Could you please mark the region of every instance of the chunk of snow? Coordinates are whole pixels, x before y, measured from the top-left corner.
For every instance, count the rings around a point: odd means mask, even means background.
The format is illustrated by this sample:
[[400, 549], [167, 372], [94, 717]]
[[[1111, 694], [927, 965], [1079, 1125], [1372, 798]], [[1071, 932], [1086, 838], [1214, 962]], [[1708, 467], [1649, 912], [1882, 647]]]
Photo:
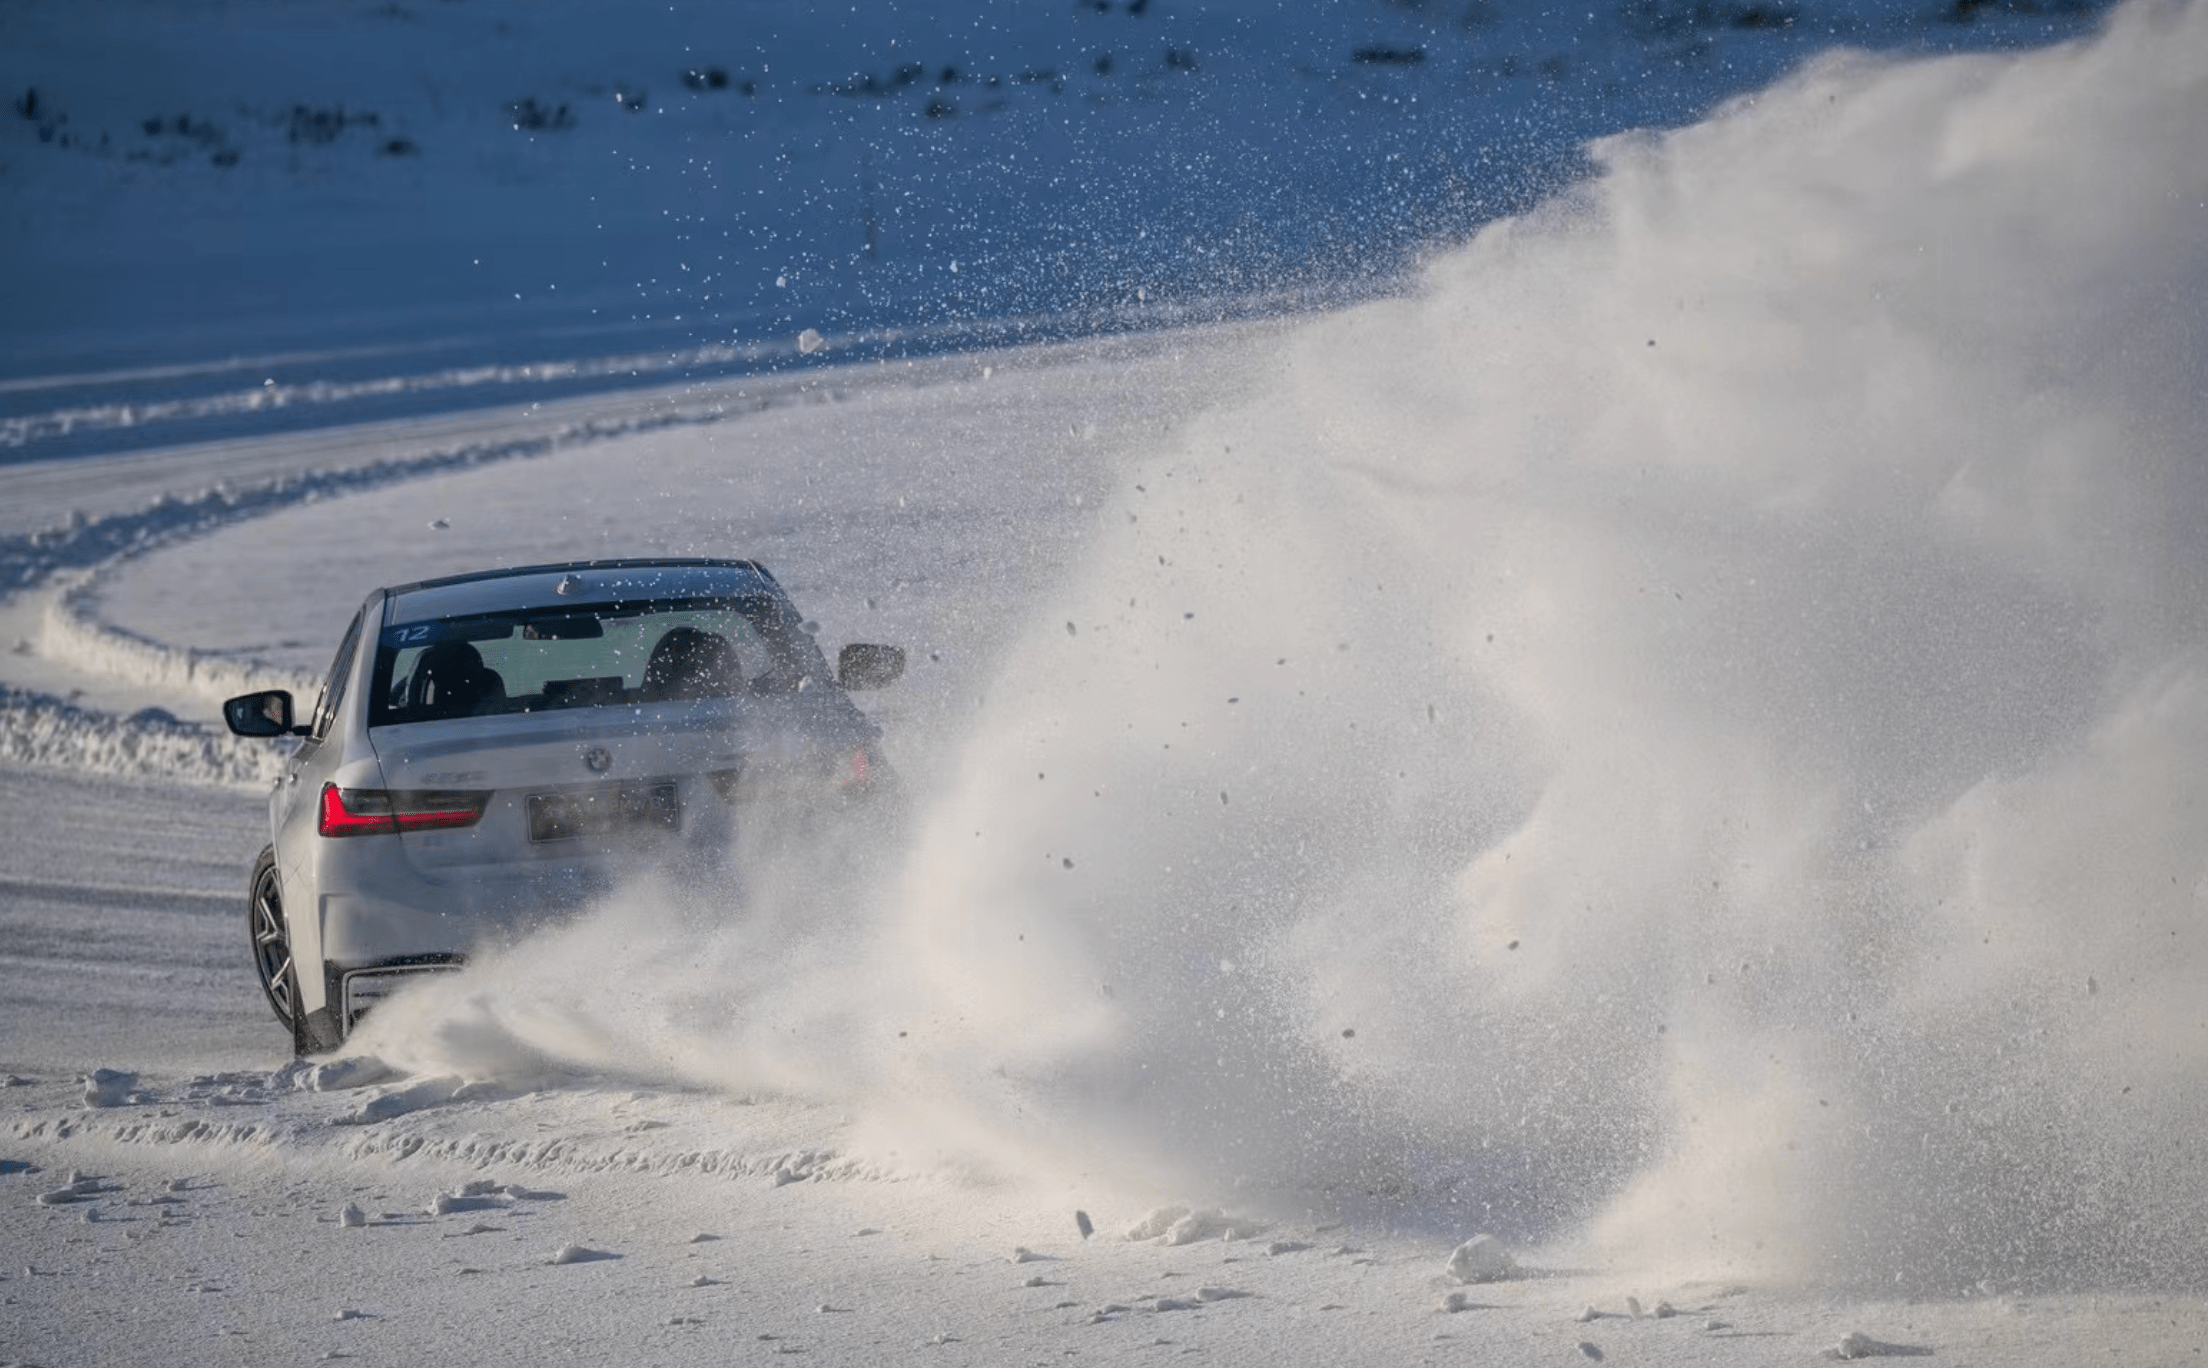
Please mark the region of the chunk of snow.
[[1141, 1241], [1159, 1238], [1172, 1228], [1174, 1224], [1188, 1214], [1188, 1208], [1180, 1206], [1170, 1206], [1154, 1209], [1128, 1228], [1124, 1237], [1130, 1241]]
[[440, 1076], [420, 1080], [378, 1095], [364, 1103], [356, 1112], [341, 1120], [353, 1124], [369, 1124], [391, 1119], [450, 1101], [461, 1085], [458, 1077]]
[[1169, 1246], [1180, 1246], [1221, 1235], [1233, 1236], [1235, 1224], [1219, 1209], [1203, 1209], [1188, 1212], [1172, 1222], [1163, 1234], [1163, 1243]]
[[304, 1085], [307, 1090], [318, 1092], [344, 1091], [385, 1081], [393, 1076], [394, 1071], [376, 1056], [363, 1055], [345, 1058], [314, 1065], [305, 1076]]
[[556, 1250], [549, 1260], [550, 1264], [557, 1266], [612, 1259], [619, 1257], [609, 1252], [570, 1243], [563, 1245]]
[[1848, 1332], [1833, 1349], [1827, 1352], [1827, 1357], [1843, 1360], [1851, 1360], [1894, 1355], [1914, 1356], [1928, 1352], [1918, 1347], [1888, 1343], [1877, 1340], [1858, 1330]]
[[83, 1102], [88, 1108], [104, 1108], [120, 1106], [129, 1101], [131, 1091], [136, 1086], [137, 1076], [132, 1073], [103, 1068], [94, 1069], [83, 1077]]
[[1516, 1273], [1515, 1260], [1503, 1242], [1493, 1234], [1481, 1233], [1476, 1235], [1456, 1248], [1447, 1262], [1447, 1272], [1462, 1283], [1484, 1283], [1508, 1279]]
[[367, 1217], [364, 1211], [355, 1203], [348, 1201], [341, 1209], [338, 1215], [338, 1224], [344, 1228], [363, 1228], [367, 1223]]

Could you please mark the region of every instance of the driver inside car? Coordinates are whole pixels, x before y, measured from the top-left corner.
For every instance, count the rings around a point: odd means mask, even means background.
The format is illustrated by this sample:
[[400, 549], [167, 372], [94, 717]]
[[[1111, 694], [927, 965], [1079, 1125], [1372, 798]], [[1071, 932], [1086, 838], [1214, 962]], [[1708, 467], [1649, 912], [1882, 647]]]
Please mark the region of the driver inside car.
[[485, 711], [495, 711], [507, 698], [502, 676], [485, 665], [477, 648], [467, 641], [453, 640], [440, 642], [425, 649], [415, 667], [412, 688], [412, 710], [416, 717], [424, 720], [466, 716]]
[[679, 626], [669, 630], [656, 643], [647, 662], [638, 696], [641, 701], [685, 700], [729, 696], [739, 691], [744, 678], [735, 648], [725, 636], [693, 627]]

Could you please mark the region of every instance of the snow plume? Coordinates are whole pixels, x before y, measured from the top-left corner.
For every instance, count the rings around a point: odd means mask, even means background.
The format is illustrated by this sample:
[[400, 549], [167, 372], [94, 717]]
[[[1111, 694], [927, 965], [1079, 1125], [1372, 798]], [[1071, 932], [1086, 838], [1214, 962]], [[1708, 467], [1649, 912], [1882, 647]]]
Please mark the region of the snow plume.
[[915, 804], [910, 855], [842, 922], [791, 917], [771, 961], [730, 956], [744, 1052], [696, 1045], [694, 1069], [824, 1089], [1068, 1174], [1175, 1185], [1185, 1198], [1366, 1212], [1454, 1233], [1483, 1228], [1640, 1269], [1896, 1286], [2208, 1285], [2198, 1232], [2208, 1213], [2208, 924], [2208, 542], [2208, 352], [2208, 4], [2133, 3], [2096, 40], [2024, 55], [1897, 63], [1837, 54], [1696, 127], [1598, 144], [1599, 175], [1568, 197], [1433, 261], [1417, 294], [1316, 322], [1283, 342], [1269, 374], [1131, 465], [1080, 568], [1006, 656], [944, 785]]
[[1203, 1181], [1387, 1198], [1417, 1220], [1559, 1238], [1632, 1263], [1886, 1283], [2208, 1280], [2195, 1234], [2208, 1206], [2197, 1138], [2208, 1119], [2203, 733], [2208, 727], [2208, 386], [2200, 323], [2208, 293], [2208, 6], [2134, 5], [2097, 41], [2023, 56], [1897, 64], [1838, 54], [1696, 128], [1599, 144], [1603, 174], [1572, 196], [1434, 262], [1420, 294], [1317, 323], [1283, 348], [1275, 382], [1214, 412], [1127, 476], [1084, 570], [1008, 663], [954, 795], [937, 807], [903, 893], [912, 967], [1027, 1084], [1014, 1134], [1068, 1125], [1179, 1158]]

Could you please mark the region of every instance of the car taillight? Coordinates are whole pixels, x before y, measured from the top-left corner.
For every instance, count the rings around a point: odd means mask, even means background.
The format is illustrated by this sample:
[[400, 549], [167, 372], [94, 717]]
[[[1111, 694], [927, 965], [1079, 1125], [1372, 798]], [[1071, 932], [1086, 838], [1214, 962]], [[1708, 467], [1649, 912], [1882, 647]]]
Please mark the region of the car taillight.
[[491, 795], [487, 792], [341, 789], [333, 783], [325, 785], [321, 793], [317, 832], [323, 837], [341, 837], [469, 827], [479, 821]]

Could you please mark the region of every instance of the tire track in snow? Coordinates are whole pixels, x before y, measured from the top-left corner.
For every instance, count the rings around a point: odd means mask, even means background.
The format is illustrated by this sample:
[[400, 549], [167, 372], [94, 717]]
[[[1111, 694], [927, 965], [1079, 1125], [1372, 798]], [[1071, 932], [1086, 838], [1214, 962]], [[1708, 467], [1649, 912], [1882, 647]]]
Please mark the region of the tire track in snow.
[[243, 904], [241, 895], [168, 889], [107, 887], [76, 882], [54, 882], [0, 878], [0, 901], [34, 900], [63, 905], [161, 911], [172, 910], [180, 904], [198, 904], [190, 909], [195, 912], [218, 910], [226, 915]]

